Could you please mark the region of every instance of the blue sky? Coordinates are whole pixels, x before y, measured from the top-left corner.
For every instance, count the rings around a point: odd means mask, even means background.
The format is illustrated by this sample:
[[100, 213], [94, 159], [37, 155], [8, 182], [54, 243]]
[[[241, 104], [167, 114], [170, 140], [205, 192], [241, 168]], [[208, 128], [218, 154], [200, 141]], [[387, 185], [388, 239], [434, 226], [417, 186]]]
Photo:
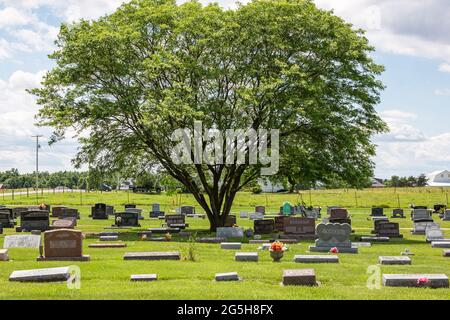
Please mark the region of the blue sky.
[[[391, 133], [373, 138], [378, 147], [377, 155], [374, 159], [376, 165], [375, 176], [384, 178], [394, 175], [416, 175], [442, 169], [450, 169], [450, 34], [450, 3], [446, 0], [314, 0], [322, 9], [331, 10], [357, 27], [367, 30], [367, 37], [377, 50], [374, 56], [377, 62], [386, 66], [382, 79], [387, 87], [382, 96], [382, 101], [377, 110], [390, 126]], [[36, 133], [42, 133], [48, 138], [50, 134], [50, 129], [34, 127], [34, 115], [38, 109], [32, 97], [25, 93], [25, 89], [38, 86], [41, 78], [53, 65], [47, 56], [51, 51], [61, 22], [75, 21], [81, 18], [93, 19], [111, 12], [121, 4], [122, 0], [0, 0], [0, 171], [14, 167], [23, 172], [34, 171], [34, 142], [30, 136]], [[55, 171], [72, 169], [70, 161], [77, 149], [77, 141], [70, 139], [50, 147], [43, 140], [41, 152], [41, 170]], [[224, 7], [234, 7], [234, 1], [220, 0]]]

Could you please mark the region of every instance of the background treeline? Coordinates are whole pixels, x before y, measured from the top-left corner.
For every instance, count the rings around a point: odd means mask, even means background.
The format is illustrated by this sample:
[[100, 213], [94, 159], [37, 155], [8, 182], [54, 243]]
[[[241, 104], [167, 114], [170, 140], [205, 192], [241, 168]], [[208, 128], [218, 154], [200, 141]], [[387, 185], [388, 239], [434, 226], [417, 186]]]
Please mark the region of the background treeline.
[[[52, 173], [46, 172], [39, 172], [39, 187], [48, 188], [54, 188], [62, 186], [73, 189], [80, 188], [86, 189], [88, 174], [84, 172], [64, 171]], [[17, 169], [12, 169], [4, 172], [0, 172], [0, 184], [3, 184], [5, 188], [11, 189], [30, 188], [34, 188], [36, 185], [36, 173], [30, 173], [20, 174]]]
[[421, 174], [420, 176], [416, 177], [413, 176], [407, 177], [392, 176], [390, 179], [384, 180], [384, 184], [388, 187], [424, 187], [428, 184], [428, 179], [425, 174]]
[[[122, 188], [128, 186], [133, 187], [137, 187], [145, 191], [158, 191], [162, 189], [169, 190], [179, 188], [179, 183], [166, 174], [158, 173], [141, 172], [137, 174], [127, 174], [127, 175], [116, 173], [103, 172], [92, 169], [88, 172], [64, 171], [51, 173], [47, 172], [39, 172], [39, 188], [51, 188], [64, 187], [72, 189], [106, 190]], [[12, 169], [4, 172], [0, 172], [0, 185], [8, 189], [36, 188], [36, 173], [26, 173], [22, 174], [16, 169]]]

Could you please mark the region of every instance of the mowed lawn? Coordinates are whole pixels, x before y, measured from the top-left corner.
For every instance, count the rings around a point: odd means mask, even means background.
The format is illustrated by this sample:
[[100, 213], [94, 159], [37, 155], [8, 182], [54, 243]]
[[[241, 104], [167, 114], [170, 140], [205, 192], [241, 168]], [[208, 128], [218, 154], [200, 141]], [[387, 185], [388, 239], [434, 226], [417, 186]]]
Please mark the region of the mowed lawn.
[[[49, 194], [36, 200], [35, 195], [7, 196], [3, 200], [0, 193], [0, 205], [32, 205], [43, 202], [53, 205], [65, 205], [78, 208], [82, 216], [77, 228], [87, 233], [109, 231], [103, 228], [113, 224], [113, 219], [95, 221], [88, 218], [91, 205], [98, 202], [114, 205], [117, 210], [122, 210], [125, 203], [134, 203], [144, 210], [145, 220], [141, 221], [142, 227], [125, 230], [120, 239], [127, 243], [128, 248], [108, 249], [88, 249], [88, 244], [99, 241], [91, 236], [84, 240], [84, 253], [91, 256], [91, 262], [36, 262], [38, 249], [9, 249], [10, 262], [0, 262], [0, 299], [262, 299], [266, 300], [291, 299], [450, 299], [450, 289], [394, 288], [368, 289], [366, 284], [369, 278], [368, 267], [377, 264], [379, 255], [398, 255], [408, 247], [414, 254], [412, 266], [380, 266], [381, 273], [444, 273], [450, 276], [450, 258], [442, 257], [442, 249], [432, 249], [423, 236], [414, 236], [409, 233], [413, 225], [406, 208], [411, 203], [431, 206], [438, 203], [446, 203], [447, 189], [415, 189], [393, 189], [357, 191], [353, 190], [334, 190], [306, 192], [299, 194], [261, 194], [239, 193], [232, 211], [238, 215], [239, 211], [252, 211], [255, 205], [266, 205], [269, 212], [276, 212], [285, 200], [295, 204], [303, 200], [308, 204], [323, 206], [322, 215], [326, 215], [325, 206], [330, 205], [342, 205], [349, 208], [355, 235], [369, 235], [374, 223], [368, 217], [372, 205], [390, 207], [384, 211], [388, 216], [397, 204], [399, 194], [401, 206], [407, 211], [407, 219], [390, 219], [400, 223], [404, 239], [394, 239], [388, 244], [374, 244], [369, 248], [359, 248], [359, 254], [340, 254], [340, 264], [295, 264], [292, 258], [297, 254], [308, 254], [308, 247], [313, 241], [304, 241], [290, 246], [281, 263], [273, 263], [267, 251], [257, 250], [259, 245], [244, 244], [241, 251], [259, 251], [259, 262], [234, 262], [234, 250], [221, 250], [219, 244], [193, 244], [175, 235], [172, 242], [160, 242], [140, 241], [137, 236], [138, 231], [161, 226], [161, 221], [148, 218], [151, 203], [157, 202], [161, 204], [161, 209], [169, 213], [179, 205], [196, 204], [190, 195], [173, 196], [161, 195], [138, 195], [125, 192], [101, 193], [79, 193]], [[81, 290], [69, 290], [65, 283], [37, 284], [8, 282], [8, 278], [12, 271], [30, 269], [68, 266], [74, 264], [81, 268]], [[314, 268], [320, 285], [316, 287], [280, 287], [282, 269]], [[123, 261], [123, 253], [135, 251], [181, 251], [182, 261]], [[209, 236], [207, 219], [187, 219], [190, 225], [187, 231], [193, 231], [199, 236]], [[217, 283], [213, 280], [216, 272], [238, 272], [242, 282]], [[133, 283], [129, 279], [131, 274], [154, 273], [159, 275], [156, 282]], [[450, 239], [450, 222], [443, 222], [435, 215], [435, 219], [445, 231], [446, 237]], [[251, 220], [238, 218], [238, 225], [246, 228], [254, 226]], [[197, 258], [195, 262], [187, 260], [189, 248], [193, 249]], [[4, 234], [0, 236], [1, 247], [5, 235], [14, 234], [14, 229], [4, 229]], [[197, 211], [202, 211], [197, 204]]]

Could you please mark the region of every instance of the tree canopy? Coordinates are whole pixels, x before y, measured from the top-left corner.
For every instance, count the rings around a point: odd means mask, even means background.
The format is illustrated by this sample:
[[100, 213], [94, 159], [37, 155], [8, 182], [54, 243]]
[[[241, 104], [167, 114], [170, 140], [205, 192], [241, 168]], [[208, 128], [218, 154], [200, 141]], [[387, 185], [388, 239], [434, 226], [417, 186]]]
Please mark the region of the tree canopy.
[[215, 4], [205, 5], [192, 1], [179, 5], [170, 0], [135, 0], [121, 6], [116, 12], [94, 21], [82, 21], [62, 25], [56, 44], [58, 49], [50, 56], [57, 64], [46, 76], [42, 88], [32, 90], [42, 107], [38, 116], [40, 124], [54, 127], [53, 142], [62, 139], [69, 127], [77, 132], [82, 146], [75, 160], [76, 165], [86, 164], [106, 170], [151, 166], [161, 168], [181, 183], [192, 193], [210, 220], [212, 230], [224, 225], [237, 192], [261, 175], [261, 164], [179, 164], [173, 161], [171, 153], [176, 144], [171, 138], [173, 131], [182, 128], [194, 129], [194, 121], [201, 121], [205, 128], [212, 128], [224, 134], [227, 129], [278, 129], [280, 134], [280, 174], [295, 172], [308, 181], [316, 181], [334, 175], [352, 184], [371, 174], [375, 149], [370, 137], [387, 129], [375, 110], [383, 85], [378, 78], [384, 68], [374, 62], [370, 55], [373, 50], [361, 30], [357, 30], [330, 11], [319, 10], [310, 0], [256, 0], [232, 10], [226, 10]]

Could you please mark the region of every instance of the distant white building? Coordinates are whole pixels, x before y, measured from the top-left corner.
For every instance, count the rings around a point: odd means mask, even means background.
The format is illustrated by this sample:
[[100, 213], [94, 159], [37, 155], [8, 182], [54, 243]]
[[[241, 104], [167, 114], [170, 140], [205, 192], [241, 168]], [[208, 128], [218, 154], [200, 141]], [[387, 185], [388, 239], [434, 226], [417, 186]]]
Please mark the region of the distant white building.
[[258, 183], [262, 190], [262, 192], [269, 193], [275, 193], [286, 189], [284, 187], [281, 183], [273, 184], [268, 180], [258, 179]]
[[450, 171], [446, 170], [442, 171], [436, 171], [427, 175], [428, 181], [428, 186], [437, 187], [446, 187], [450, 186]]
[[382, 188], [386, 186], [383, 184], [383, 180], [381, 179], [376, 178], [372, 178], [371, 181], [371, 187], [374, 188]]

